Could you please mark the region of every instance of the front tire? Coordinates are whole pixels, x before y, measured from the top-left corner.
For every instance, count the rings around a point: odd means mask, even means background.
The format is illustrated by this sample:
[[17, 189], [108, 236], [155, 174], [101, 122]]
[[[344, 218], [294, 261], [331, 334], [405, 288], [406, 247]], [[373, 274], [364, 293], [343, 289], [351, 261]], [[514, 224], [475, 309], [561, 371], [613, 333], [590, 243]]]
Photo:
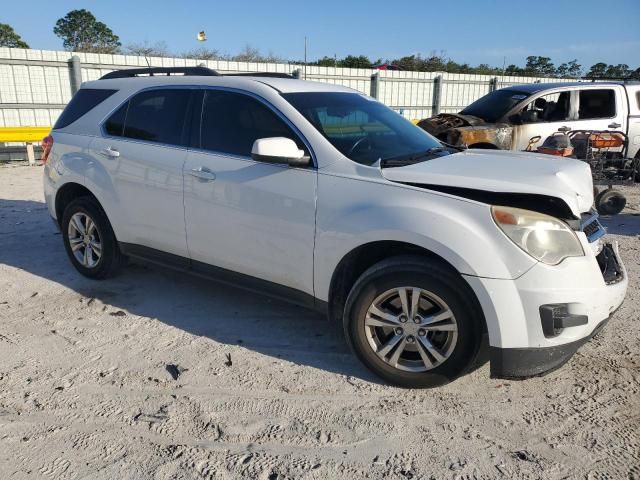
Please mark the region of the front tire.
[[71, 201], [64, 211], [61, 227], [66, 251], [73, 265], [82, 275], [94, 279], [103, 279], [115, 274], [121, 264], [122, 258], [116, 239], [109, 221], [97, 201], [91, 197], [81, 197]]
[[385, 260], [368, 269], [358, 280], [348, 296], [344, 314], [344, 327], [347, 340], [357, 356], [370, 370], [390, 383], [411, 388], [436, 387], [450, 382], [464, 374], [473, 366], [481, 344], [484, 320], [480, 307], [470, 287], [459, 275], [448, 266], [437, 260], [406, 256]]

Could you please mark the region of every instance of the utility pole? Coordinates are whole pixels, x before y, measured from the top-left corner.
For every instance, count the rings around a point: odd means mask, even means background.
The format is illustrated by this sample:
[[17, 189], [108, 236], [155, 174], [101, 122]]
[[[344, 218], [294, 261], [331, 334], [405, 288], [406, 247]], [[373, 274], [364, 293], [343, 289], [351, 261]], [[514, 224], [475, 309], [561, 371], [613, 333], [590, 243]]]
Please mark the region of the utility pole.
[[304, 39], [304, 78], [306, 81], [307, 75], [306, 77], [307, 61], [307, 36], [305, 36]]

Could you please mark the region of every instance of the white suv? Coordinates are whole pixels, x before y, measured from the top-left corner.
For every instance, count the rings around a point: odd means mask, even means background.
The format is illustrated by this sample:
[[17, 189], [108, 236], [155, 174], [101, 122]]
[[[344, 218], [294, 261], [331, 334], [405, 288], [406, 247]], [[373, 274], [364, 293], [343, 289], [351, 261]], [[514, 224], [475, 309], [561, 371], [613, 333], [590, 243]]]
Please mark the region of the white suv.
[[387, 381], [410, 387], [438, 386], [459, 377], [473, 367], [484, 336], [488, 334], [492, 377], [523, 377], [542, 374], [563, 364], [617, 309], [626, 294], [627, 278], [615, 245], [608, 242], [592, 208], [593, 190], [588, 166], [580, 161], [513, 152], [460, 150], [444, 145], [379, 102], [350, 89], [270, 75], [223, 76], [204, 68], [125, 70], [82, 85], [45, 142], [44, 190], [49, 211], [61, 228], [67, 253], [77, 271], [91, 278], [104, 278], [114, 273], [126, 255], [210, 276], [316, 308], [343, 324], [347, 339], [360, 361]]

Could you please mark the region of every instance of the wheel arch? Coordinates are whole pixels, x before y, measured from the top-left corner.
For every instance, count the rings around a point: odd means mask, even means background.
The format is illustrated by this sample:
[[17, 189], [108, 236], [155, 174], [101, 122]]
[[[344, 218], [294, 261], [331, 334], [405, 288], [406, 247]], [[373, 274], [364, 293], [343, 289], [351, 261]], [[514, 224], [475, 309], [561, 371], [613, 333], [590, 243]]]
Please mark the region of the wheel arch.
[[[342, 322], [342, 316], [348, 295], [358, 278], [369, 268], [382, 260], [398, 256], [409, 255], [432, 259], [437, 261], [457, 275], [461, 274], [452, 264], [440, 255], [428, 249], [411, 243], [392, 240], [370, 242], [357, 246], [341, 258], [333, 272], [329, 286], [328, 307], [328, 316], [331, 321]], [[482, 309], [480, 303], [473, 289], [469, 286], [468, 292], [472, 297], [481, 313]], [[486, 332], [486, 321], [485, 320], [483, 328]]]
[[103, 210], [104, 210], [100, 202], [94, 194], [85, 186], [75, 182], [68, 182], [61, 186], [56, 193], [54, 206], [58, 225], [61, 226], [62, 218], [66, 207], [70, 202], [79, 197], [88, 196], [94, 199]]

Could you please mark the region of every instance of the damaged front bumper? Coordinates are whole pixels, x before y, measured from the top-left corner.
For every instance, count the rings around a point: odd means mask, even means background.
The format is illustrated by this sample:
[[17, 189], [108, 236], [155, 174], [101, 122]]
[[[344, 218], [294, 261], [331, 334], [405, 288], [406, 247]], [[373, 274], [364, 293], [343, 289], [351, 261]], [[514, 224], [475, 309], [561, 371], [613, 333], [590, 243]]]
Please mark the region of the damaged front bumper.
[[546, 374], [564, 365], [582, 345], [599, 332], [622, 303], [626, 294], [628, 280], [615, 243], [606, 243], [597, 256], [591, 250], [585, 236], [581, 237], [587, 256], [570, 258], [555, 266], [537, 264], [517, 280], [503, 280], [464, 276], [476, 293], [484, 310], [489, 335], [491, 371], [492, 378], [524, 378]]

